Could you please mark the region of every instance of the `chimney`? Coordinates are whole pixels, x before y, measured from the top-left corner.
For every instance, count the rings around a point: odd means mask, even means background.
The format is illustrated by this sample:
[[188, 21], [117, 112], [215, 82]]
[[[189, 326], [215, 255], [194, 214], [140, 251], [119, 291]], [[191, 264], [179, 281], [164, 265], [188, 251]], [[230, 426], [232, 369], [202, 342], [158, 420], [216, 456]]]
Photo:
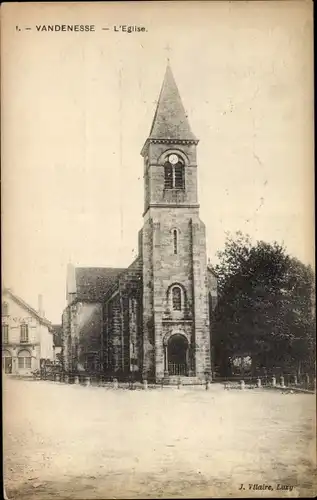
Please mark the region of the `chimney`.
[[42, 294], [39, 294], [38, 297], [38, 312], [40, 316], [44, 317], [43, 302], [43, 298]]
[[67, 266], [67, 270], [66, 289], [66, 298], [68, 302], [73, 300], [72, 299], [74, 298], [74, 294], [76, 294], [76, 281], [75, 268], [73, 264], [69, 262]]

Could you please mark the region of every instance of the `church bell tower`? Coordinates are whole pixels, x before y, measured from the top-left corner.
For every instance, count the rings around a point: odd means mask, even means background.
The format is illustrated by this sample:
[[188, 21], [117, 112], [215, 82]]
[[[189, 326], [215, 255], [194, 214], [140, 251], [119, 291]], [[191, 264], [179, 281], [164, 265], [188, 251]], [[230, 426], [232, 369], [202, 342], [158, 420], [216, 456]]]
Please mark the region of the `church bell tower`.
[[159, 98], [150, 133], [144, 145], [141, 153], [144, 159], [144, 187], [145, 191], [142, 238], [141, 247], [143, 263], [143, 377], [157, 381], [163, 378], [180, 377], [204, 378], [210, 371], [210, 338], [205, 227], [199, 218], [199, 208], [197, 190], [197, 173], [196, 150], [198, 142], [191, 129], [170, 66], [168, 65]]

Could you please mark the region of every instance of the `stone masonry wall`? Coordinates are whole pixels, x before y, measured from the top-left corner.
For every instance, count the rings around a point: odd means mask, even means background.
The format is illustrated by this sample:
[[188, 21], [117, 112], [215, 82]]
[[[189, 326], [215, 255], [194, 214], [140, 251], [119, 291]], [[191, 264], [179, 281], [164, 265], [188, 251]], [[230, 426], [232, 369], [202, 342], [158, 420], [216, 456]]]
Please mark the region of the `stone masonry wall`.
[[155, 351], [154, 340], [154, 314], [153, 307], [154, 303], [153, 278], [153, 224], [149, 212], [145, 218], [142, 236], [143, 280], [143, 364], [142, 370], [144, 379], [153, 379], [155, 375], [155, 364], [154, 355]]
[[109, 327], [109, 360], [110, 370], [114, 373], [119, 372], [123, 370], [122, 345], [122, 325], [121, 314], [120, 297], [118, 292], [111, 300], [110, 304]]
[[[177, 321], [178, 333], [184, 334], [190, 328], [192, 331], [192, 313], [193, 301], [191, 281], [191, 262], [189, 220], [190, 216], [189, 209], [185, 208], [174, 208], [170, 207], [165, 209], [151, 209], [153, 219], [154, 233], [154, 241], [153, 256], [154, 266], [153, 277], [154, 299], [155, 345], [156, 378], [159, 379], [164, 376], [164, 337], [166, 334], [166, 321], [163, 329], [163, 320], [168, 309], [171, 317], [170, 321]], [[178, 283], [183, 289], [186, 300], [180, 316], [172, 311], [170, 305], [170, 300], [171, 286]], [[178, 233], [178, 253], [174, 255], [173, 234], [174, 228]], [[192, 342], [192, 334], [188, 340]], [[191, 321], [189, 325], [187, 321]]]
[[[155, 379], [164, 377], [164, 340], [171, 331], [184, 335], [189, 342], [191, 374], [201, 376], [210, 371], [209, 311], [205, 227], [199, 218], [199, 210], [197, 194], [196, 144], [180, 143], [170, 144], [150, 143], [145, 153], [147, 173], [145, 185], [146, 212], [144, 218], [142, 253], [143, 253], [143, 297], [144, 319], [143, 327], [144, 343], [144, 375], [149, 377], [155, 373]], [[164, 190], [164, 163], [170, 153], [179, 154], [184, 162], [185, 176], [185, 190]], [[169, 293], [173, 284], [179, 284], [186, 299], [186, 303], [181, 312], [168, 310], [170, 306]], [[177, 254], [174, 253], [173, 230], [177, 230]]]
[[197, 217], [192, 219], [191, 223], [192, 237], [192, 245], [193, 265], [192, 269], [193, 277], [194, 303], [195, 331], [195, 352], [196, 376], [203, 378], [205, 373], [210, 373], [211, 367], [210, 342], [209, 304], [208, 289], [206, 249], [205, 226]]
[[[193, 363], [196, 367], [197, 375], [201, 376], [210, 370], [209, 313], [208, 301], [205, 232], [204, 226], [198, 218], [198, 209], [192, 209], [176, 207], [163, 208], [151, 208], [153, 239], [148, 238], [148, 247], [143, 246], [143, 256], [146, 252], [150, 256], [152, 248], [153, 276], [153, 298], [155, 341], [155, 362], [152, 355], [151, 362], [155, 364], [156, 379], [164, 377], [164, 337], [167, 332], [167, 325], [176, 324], [178, 331], [174, 329], [174, 333], [184, 334], [189, 339], [190, 347], [194, 352], [196, 358]], [[169, 307], [168, 291], [172, 284], [180, 284], [185, 291], [186, 303], [181, 315], [173, 316], [173, 312], [169, 311], [170, 316], [169, 321], [166, 317], [166, 312]], [[178, 232], [178, 252], [174, 255], [173, 242], [173, 231], [175, 227]], [[151, 312], [144, 298], [145, 307]]]

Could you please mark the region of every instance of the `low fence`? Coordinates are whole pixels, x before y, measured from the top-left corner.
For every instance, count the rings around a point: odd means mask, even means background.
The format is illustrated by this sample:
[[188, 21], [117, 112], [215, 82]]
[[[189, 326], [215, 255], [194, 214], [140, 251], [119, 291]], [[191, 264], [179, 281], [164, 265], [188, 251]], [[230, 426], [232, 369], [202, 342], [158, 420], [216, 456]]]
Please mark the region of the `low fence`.
[[[206, 379], [192, 385], [200, 386], [208, 390], [215, 383], [222, 384], [225, 389], [238, 389], [242, 390], [260, 388], [293, 389], [297, 391], [316, 391], [316, 376], [309, 374], [304, 374], [300, 376], [293, 374], [284, 374], [275, 376], [245, 376], [242, 378], [241, 376], [225, 377], [227, 378], [215, 377], [211, 382], [211, 378]], [[146, 380], [140, 381], [132, 380], [126, 381], [122, 381], [112, 377], [98, 374], [76, 373], [70, 373], [58, 372], [56, 373], [47, 373], [36, 378], [43, 380], [49, 380], [61, 383], [88, 386], [93, 386], [111, 388], [134, 389], [165, 388], [175, 386], [175, 384], [170, 384], [168, 380], [163, 379], [156, 383], [151, 383]], [[183, 377], [178, 377], [176, 385], [179, 388], [184, 385], [189, 386], [184, 382]]]
[[287, 373], [282, 375], [262, 376], [236, 376], [224, 378], [217, 377], [215, 381], [223, 384], [225, 389], [238, 388], [242, 389], [259, 388], [285, 388], [308, 391], [316, 391], [316, 379], [315, 375], [309, 374], [303, 374], [299, 376], [297, 374]]
[[[119, 379], [109, 376], [97, 374], [77, 373], [69, 373], [61, 372], [59, 373], [47, 373], [35, 377], [36, 379], [43, 380], [54, 381], [60, 383], [71, 384], [85, 386], [90, 386], [120, 389], [142, 389], [142, 390], [150, 388], [157, 389], [162, 388], [175, 387], [179, 388], [184, 385], [187, 386], [186, 381], [182, 376], [172, 378], [176, 380], [171, 381], [167, 379], [162, 379], [156, 383], [151, 381], [143, 380], [142, 381], [134, 379], [126, 380]], [[195, 386], [199, 386], [203, 389], [209, 389], [211, 384], [210, 380], [201, 380], [189, 385]]]

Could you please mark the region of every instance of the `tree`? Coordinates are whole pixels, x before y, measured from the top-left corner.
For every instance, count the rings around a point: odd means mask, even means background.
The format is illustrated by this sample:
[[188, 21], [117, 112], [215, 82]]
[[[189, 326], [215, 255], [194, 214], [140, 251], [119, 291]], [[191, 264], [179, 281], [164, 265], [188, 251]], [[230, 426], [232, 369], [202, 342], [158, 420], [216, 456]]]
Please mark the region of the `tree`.
[[298, 260], [287, 255], [284, 247], [276, 243], [270, 244], [259, 240], [254, 246], [249, 237], [240, 232], [233, 238], [228, 235], [224, 250], [218, 253], [219, 263], [215, 268], [218, 281], [218, 302], [213, 319], [213, 341], [215, 349], [215, 360], [223, 374], [228, 374], [228, 360], [235, 356], [251, 356], [253, 370], [278, 368], [291, 369], [302, 364], [307, 369], [313, 369], [315, 356], [315, 321], [312, 304], [314, 288], [314, 274], [311, 267], [305, 265]]

